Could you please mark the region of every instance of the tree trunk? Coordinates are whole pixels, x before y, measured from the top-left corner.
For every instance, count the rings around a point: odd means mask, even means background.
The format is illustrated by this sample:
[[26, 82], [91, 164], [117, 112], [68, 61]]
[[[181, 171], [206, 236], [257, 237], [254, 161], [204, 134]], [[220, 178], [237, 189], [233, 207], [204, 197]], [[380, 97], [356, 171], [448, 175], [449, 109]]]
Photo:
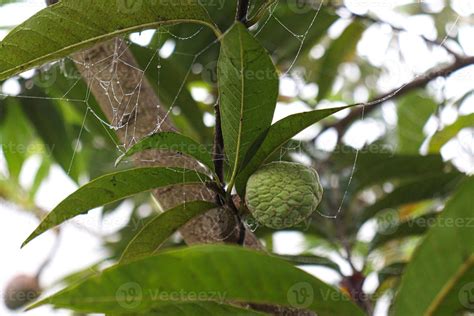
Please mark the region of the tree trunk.
[[[124, 40], [118, 38], [100, 44], [72, 56], [81, 74], [86, 81], [92, 93], [111, 124], [115, 127], [120, 140], [127, 147], [153, 132], [176, 130], [170, 119], [168, 110], [163, 108], [155, 92], [145, 77], [145, 73], [141, 70], [128, 48]], [[233, 243], [237, 242], [239, 235], [239, 226], [232, 211], [226, 208], [214, 209], [194, 219], [179, 231], [187, 244], [228, 242]], [[215, 201], [214, 194], [203, 184], [190, 186], [176, 186], [155, 190], [153, 194], [163, 209], [168, 209], [187, 201], [202, 200]], [[152, 165], [156, 166], [179, 167], [200, 170], [201, 168], [194, 159], [174, 153], [150, 150], [138, 154], [134, 157], [136, 165], [141, 166]], [[253, 233], [246, 230], [245, 245], [252, 248], [264, 249]]]

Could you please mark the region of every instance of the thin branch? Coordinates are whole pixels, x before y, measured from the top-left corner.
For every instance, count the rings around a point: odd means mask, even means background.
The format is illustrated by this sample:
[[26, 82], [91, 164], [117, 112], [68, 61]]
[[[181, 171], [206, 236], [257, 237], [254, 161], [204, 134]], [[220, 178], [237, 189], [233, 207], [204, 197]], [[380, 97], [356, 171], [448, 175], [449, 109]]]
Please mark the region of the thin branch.
[[46, 258], [43, 262], [38, 269], [36, 273], [36, 278], [39, 278], [45, 269], [51, 262], [54, 258], [59, 248], [61, 239], [60, 231], [60, 227], [55, 230], [55, 239], [52, 247]]
[[431, 81], [439, 77], [446, 77], [455, 72], [463, 68], [474, 64], [474, 56], [465, 57], [461, 56], [453, 63], [444, 67], [432, 70], [423, 75], [417, 77], [412, 81], [403, 85], [402, 86], [387, 93], [381, 95], [366, 103], [358, 103], [359, 107], [351, 111], [349, 115], [335, 123], [323, 127], [323, 128], [316, 138], [325, 131], [331, 128], [335, 128], [338, 133], [338, 138], [340, 140], [349, 126], [355, 121], [361, 117], [363, 112], [366, 115], [372, 112], [385, 102], [396, 98], [406, 94], [417, 89], [425, 87]]
[[249, 0], [238, 0], [238, 3], [236, 15], [236, 20], [241, 22], [246, 25], [248, 21], [247, 22], [247, 17], [249, 6], [250, 5]]
[[215, 168], [216, 175], [217, 175], [221, 184], [223, 184], [225, 180], [224, 177], [224, 141], [222, 131], [222, 126], [220, 110], [219, 101], [215, 105], [214, 110], [215, 108], [215, 116], [216, 120], [215, 129], [214, 143], [213, 156], [213, 160]]
[[[351, 12], [350, 13], [353, 18], [367, 21], [378, 24], [385, 24], [391, 27], [395, 32], [400, 33], [410, 33], [409, 31], [401, 27], [397, 27], [386, 21], [380, 20], [372, 16], [365, 15], [361, 15]], [[444, 49], [456, 59], [462, 58], [462, 55], [454, 51], [446, 45], [446, 39], [441, 40], [435, 39], [435, 40], [427, 38], [426, 36], [419, 34], [415, 34], [432, 46], [439, 47]]]

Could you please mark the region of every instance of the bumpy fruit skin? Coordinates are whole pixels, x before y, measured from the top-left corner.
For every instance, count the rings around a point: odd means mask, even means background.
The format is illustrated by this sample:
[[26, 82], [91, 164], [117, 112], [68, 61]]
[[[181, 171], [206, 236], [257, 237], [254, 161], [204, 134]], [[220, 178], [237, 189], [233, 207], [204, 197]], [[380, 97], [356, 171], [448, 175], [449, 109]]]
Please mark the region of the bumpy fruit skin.
[[252, 175], [248, 180], [245, 199], [247, 207], [257, 221], [263, 225], [276, 229], [280, 229], [294, 226], [300, 223], [306, 219], [314, 212], [321, 201], [323, 192], [317, 172], [313, 169], [297, 163], [285, 162], [274, 162], [264, 166]]
[[33, 276], [27, 275], [18, 275], [9, 282], [6, 287], [4, 291], [4, 302], [7, 308], [11, 310], [16, 310], [21, 308], [38, 298], [41, 293], [41, 288], [37, 278]]

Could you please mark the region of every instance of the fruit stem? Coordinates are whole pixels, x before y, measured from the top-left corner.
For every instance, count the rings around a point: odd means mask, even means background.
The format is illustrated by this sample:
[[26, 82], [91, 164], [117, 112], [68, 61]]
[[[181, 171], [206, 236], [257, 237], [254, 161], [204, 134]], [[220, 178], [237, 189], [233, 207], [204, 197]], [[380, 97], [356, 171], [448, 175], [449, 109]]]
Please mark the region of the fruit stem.
[[35, 277], [39, 280], [40, 277], [45, 268], [48, 266], [54, 257], [59, 247], [60, 243], [60, 230], [58, 227], [56, 230], [55, 239], [54, 243], [48, 255], [37, 271]]

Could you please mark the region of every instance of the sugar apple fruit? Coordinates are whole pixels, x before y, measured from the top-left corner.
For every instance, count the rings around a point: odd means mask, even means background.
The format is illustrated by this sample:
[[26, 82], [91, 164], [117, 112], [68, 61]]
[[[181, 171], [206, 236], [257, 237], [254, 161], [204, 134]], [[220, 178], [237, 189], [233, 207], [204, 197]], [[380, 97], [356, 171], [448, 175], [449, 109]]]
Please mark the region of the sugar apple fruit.
[[248, 180], [245, 199], [247, 207], [257, 221], [261, 224], [274, 229], [280, 229], [294, 226], [300, 223], [309, 217], [316, 209], [322, 198], [323, 190], [317, 172], [313, 169], [297, 163], [285, 162], [274, 162], [264, 166], [253, 174]]

